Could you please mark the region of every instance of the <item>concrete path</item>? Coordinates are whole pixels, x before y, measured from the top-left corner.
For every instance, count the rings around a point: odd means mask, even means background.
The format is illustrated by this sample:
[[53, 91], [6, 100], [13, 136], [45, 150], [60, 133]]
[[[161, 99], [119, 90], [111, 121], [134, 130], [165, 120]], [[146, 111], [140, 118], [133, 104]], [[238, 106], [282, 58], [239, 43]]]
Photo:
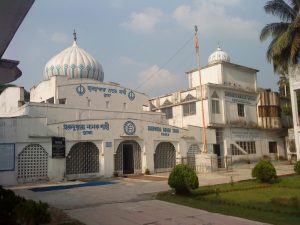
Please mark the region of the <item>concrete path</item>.
[[[45, 192], [33, 192], [29, 190], [29, 186], [20, 186], [11, 188], [18, 194], [30, 199], [43, 201], [53, 206], [61, 209], [72, 217], [88, 225], [151, 225], [149, 224], [158, 225], [197, 225], [241, 225], [264, 224], [257, 222], [251, 221], [244, 219], [218, 214], [160, 201], [153, 199], [154, 193], [161, 191], [168, 190], [167, 181], [147, 181], [132, 179], [119, 179], [115, 184], [100, 186], [86, 187]], [[218, 183], [226, 183], [230, 182], [231, 178], [235, 181], [247, 179], [251, 179], [251, 164], [228, 172], [219, 172], [208, 174], [199, 174], [200, 185], [210, 185]], [[276, 167], [278, 175], [294, 173], [292, 165], [277, 164]], [[159, 174], [161, 176], [168, 174]]]

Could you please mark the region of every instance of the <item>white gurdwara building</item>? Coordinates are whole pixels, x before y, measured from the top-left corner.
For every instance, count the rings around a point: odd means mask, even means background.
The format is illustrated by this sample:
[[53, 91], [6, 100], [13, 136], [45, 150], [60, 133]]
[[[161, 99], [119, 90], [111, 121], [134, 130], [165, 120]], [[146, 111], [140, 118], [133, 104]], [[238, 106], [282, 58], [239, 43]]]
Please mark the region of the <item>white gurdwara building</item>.
[[[202, 137], [202, 129], [197, 126], [191, 126], [179, 127], [168, 124], [164, 113], [149, 111], [149, 96], [121, 86], [115, 83], [105, 83], [103, 69], [99, 62], [84, 50], [79, 47], [75, 39], [73, 45], [52, 58], [46, 65], [44, 71], [44, 80], [30, 90], [30, 102], [24, 102], [24, 87], [10, 87], [4, 90], [0, 97], [0, 185], [10, 185], [27, 182], [84, 178], [105, 176], [110, 178], [114, 173], [123, 174], [139, 174], [148, 169], [152, 172], [159, 172], [168, 171], [186, 155], [189, 148], [197, 149]], [[208, 143], [212, 144], [216, 142], [214, 130], [209, 130]]]
[[201, 69], [202, 97], [204, 112], [205, 124], [202, 123], [202, 114], [199, 73], [198, 69], [187, 72], [189, 89], [176, 92], [150, 99], [150, 103], [151, 111], [160, 112], [164, 112], [169, 125], [183, 128], [188, 126], [205, 127], [215, 130], [216, 138], [216, 143], [209, 145], [209, 152], [219, 156], [218, 167], [226, 166], [222, 157], [230, 156], [233, 161], [248, 161], [256, 160], [262, 157], [269, 157], [272, 159], [281, 157], [286, 158], [280, 113], [280, 107], [278, 93], [267, 91], [258, 91], [257, 84], [257, 74], [258, 70], [251, 68], [231, 63], [229, 55], [224, 51], [218, 47], [216, 51], [209, 56], [208, 65]]
[[277, 133], [281, 127], [277, 97], [271, 93], [258, 93], [256, 78], [257, 70], [231, 63], [228, 54], [219, 48], [209, 58], [209, 64], [201, 69], [203, 99], [200, 98], [200, 86], [198, 69], [187, 73], [189, 86], [187, 90], [168, 94], [151, 99], [146, 95], [113, 83], [105, 83], [103, 68], [97, 60], [78, 46], [75, 39], [73, 45], [52, 58], [46, 65], [44, 71], [44, 80], [30, 90], [30, 102], [24, 101], [24, 87], [10, 87], [4, 90], [0, 97], [0, 185], [10, 185], [27, 182], [98, 177], [111, 177], [114, 173], [123, 174], [135, 174], [144, 173], [147, 168], [151, 173], [169, 171], [178, 163], [185, 162], [195, 167], [202, 163], [197, 159], [203, 145], [201, 104], [203, 100], [208, 149], [210, 154], [215, 154], [221, 157], [217, 166], [222, 167], [227, 165], [223, 157], [230, 156], [232, 160], [255, 160], [265, 155], [284, 156], [284, 141]]

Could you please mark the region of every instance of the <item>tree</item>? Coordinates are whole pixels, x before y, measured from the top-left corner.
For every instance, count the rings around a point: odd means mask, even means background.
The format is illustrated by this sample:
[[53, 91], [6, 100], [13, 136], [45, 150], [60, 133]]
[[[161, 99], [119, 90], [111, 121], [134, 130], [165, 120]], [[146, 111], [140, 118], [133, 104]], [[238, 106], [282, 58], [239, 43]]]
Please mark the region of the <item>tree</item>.
[[278, 90], [279, 94], [281, 97], [286, 97], [284, 98], [290, 99], [290, 93], [289, 80], [287, 76], [280, 76], [279, 79], [278, 83], [277, 81], [278, 86]]
[[298, 53], [300, 46], [300, 0], [270, 0], [265, 4], [264, 9], [267, 14], [271, 14], [279, 18], [281, 20], [279, 22], [271, 23], [266, 25], [262, 30], [260, 36], [260, 40], [264, 41], [271, 37], [271, 41], [267, 49], [267, 60], [273, 64], [274, 71], [279, 74], [284, 75], [288, 74], [288, 67], [290, 64], [294, 64], [298, 62]]

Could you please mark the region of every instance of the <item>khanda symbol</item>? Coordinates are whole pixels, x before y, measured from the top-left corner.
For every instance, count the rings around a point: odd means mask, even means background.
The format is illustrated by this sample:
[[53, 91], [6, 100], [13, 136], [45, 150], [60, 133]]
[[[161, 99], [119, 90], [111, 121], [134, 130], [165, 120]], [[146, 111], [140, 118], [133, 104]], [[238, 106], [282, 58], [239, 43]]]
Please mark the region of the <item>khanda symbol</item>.
[[135, 93], [132, 91], [131, 90], [128, 94], [128, 97], [130, 101], [133, 101], [135, 98]]
[[80, 95], [78, 96], [83, 96], [84, 95], [86, 91], [84, 87], [84, 85], [83, 87], [80, 83], [80, 85], [76, 87], [76, 92]]

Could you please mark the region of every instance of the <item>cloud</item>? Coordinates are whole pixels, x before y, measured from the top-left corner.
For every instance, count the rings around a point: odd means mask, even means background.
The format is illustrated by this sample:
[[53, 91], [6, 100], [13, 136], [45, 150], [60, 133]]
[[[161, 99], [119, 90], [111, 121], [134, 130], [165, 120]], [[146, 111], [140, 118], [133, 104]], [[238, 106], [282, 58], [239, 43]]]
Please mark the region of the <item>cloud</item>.
[[43, 29], [39, 28], [37, 31], [38, 36], [39, 36], [43, 39], [49, 38], [48, 37], [48, 36], [47, 32]]
[[142, 71], [138, 74], [138, 83], [141, 90], [148, 92], [158, 92], [162, 89], [164, 93], [166, 89], [169, 89], [178, 86], [180, 82], [179, 81], [179, 77], [176, 75], [165, 69], [160, 69], [158, 65], [154, 65], [152, 66], [147, 68]]
[[[252, 20], [246, 20], [241, 18], [237, 16], [233, 16], [226, 14], [225, 7], [220, 3], [224, 3], [228, 0], [214, 0], [215, 3], [205, 1], [201, 3], [196, 7], [192, 7], [189, 5], [182, 5], [176, 8], [173, 13], [173, 18], [182, 26], [189, 29], [193, 29], [194, 25], [197, 25], [199, 30], [200, 36], [203, 35], [207, 37], [218, 37], [223, 38], [228, 37], [236, 39], [257, 39], [259, 31], [261, 25], [259, 22]], [[230, 0], [231, 4], [238, 3], [238, 0]]]
[[121, 56], [123, 57], [120, 57], [119, 61], [121, 65], [126, 65], [126, 66], [130, 65], [129, 66], [137, 64], [137, 62], [133, 59], [129, 57], [125, 56]]
[[119, 58], [119, 64], [122, 66], [126, 66], [124, 67], [135, 69], [136, 71], [140, 70], [146, 66], [147, 64], [143, 62], [139, 61], [127, 56], [123, 56]]
[[219, 5], [226, 5], [224, 6], [228, 5], [233, 6], [231, 5], [236, 5], [240, 4], [241, 0], [210, 0], [211, 2], [216, 4]]
[[136, 32], [148, 32], [152, 31], [157, 24], [162, 20], [164, 16], [163, 12], [159, 9], [151, 8], [147, 8], [142, 12], [138, 12], [140, 13], [135, 12], [131, 13], [130, 18], [130, 20], [121, 24], [121, 26], [123, 26]]
[[56, 32], [52, 34], [51, 39], [52, 42], [60, 44], [63, 43], [68, 43], [66, 42], [70, 41], [70, 37], [64, 33]]

